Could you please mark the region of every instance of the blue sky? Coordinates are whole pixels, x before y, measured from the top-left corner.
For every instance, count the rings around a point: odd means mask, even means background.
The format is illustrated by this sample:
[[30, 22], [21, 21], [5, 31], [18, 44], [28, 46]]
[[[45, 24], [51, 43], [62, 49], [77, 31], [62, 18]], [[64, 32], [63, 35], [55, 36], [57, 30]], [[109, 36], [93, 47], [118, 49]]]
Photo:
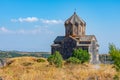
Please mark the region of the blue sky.
[[119, 38], [120, 30], [120, 0], [0, 0], [0, 50], [9, 50], [28, 51], [51, 51], [50, 46], [53, 42], [54, 39], [59, 35], [59, 36], [63, 36], [65, 31], [64, 30], [64, 21], [70, 17], [74, 12], [76, 8], [76, 14], [80, 17], [87, 23], [86, 30], [86, 34], [94, 34], [96, 37], [100, 46], [99, 54], [100, 53], [107, 53], [108, 51], [108, 45], [109, 43], [113, 43], [118, 47], [120, 47], [120, 36]]

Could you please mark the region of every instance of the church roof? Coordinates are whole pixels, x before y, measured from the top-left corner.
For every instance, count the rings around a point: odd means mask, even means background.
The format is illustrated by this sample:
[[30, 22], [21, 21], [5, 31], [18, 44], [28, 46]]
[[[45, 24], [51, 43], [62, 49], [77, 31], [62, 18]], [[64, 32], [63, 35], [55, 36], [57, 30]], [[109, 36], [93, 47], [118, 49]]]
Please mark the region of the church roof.
[[56, 42], [60, 42], [66, 37], [64, 36], [57, 36], [57, 38], [53, 41]]
[[69, 23], [74, 24], [78, 23], [76, 24], [81, 24], [81, 23], [85, 25], [86, 25], [85, 21], [78, 17], [78, 16], [75, 11], [74, 14], [69, 18], [65, 21], [65, 24], [69, 24]]
[[80, 41], [91, 41], [94, 37], [96, 41], [96, 37], [93, 35], [84, 35], [86, 36], [81, 36], [80, 39]]
[[[92, 41], [93, 39], [93, 38], [97, 41], [95, 36], [93, 35], [84, 35], [86, 36], [76, 37], [68, 36], [77, 41]], [[62, 42], [64, 40], [65, 36], [57, 36], [57, 38], [53, 41], [56, 42]]]
[[50, 46], [57, 47], [61, 47], [61, 45], [59, 44], [53, 44]]

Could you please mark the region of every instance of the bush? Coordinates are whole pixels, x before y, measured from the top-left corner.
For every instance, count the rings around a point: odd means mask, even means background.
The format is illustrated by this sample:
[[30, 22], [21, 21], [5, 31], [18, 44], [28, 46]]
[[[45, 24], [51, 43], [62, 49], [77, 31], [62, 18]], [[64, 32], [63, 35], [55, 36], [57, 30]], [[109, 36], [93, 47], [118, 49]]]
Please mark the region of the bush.
[[82, 62], [78, 59], [74, 57], [70, 57], [69, 60], [68, 58], [66, 62], [69, 63], [78, 64]]
[[113, 79], [114, 80], [119, 80], [120, 79], [118, 75], [115, 75]]
[[54, 54], [49, 57], [48, 57], [47, 61], [51, 64], [49, 65], [55, 65], [57, 67], [62, 67], [62, 61], [63, 59], [61, 55], [57, 50]]
[[41, 58], [37, 59], [37, 62], [45, 62], [45, 60]]
[[117, 49], [115, 45], [114, 44], [110, 44], [109, 47], [109, 53], [111, 57], [114, 62], [115, 67], [117, 71], [120, 71], [120, 49]]
[[30, 62], [29, 62], [25, 62], [21, 64], [24, 66], [30, 66], [34, 64]]
[[90, 54], [85, 50], [79, 49], [75, 49], [73, 52], [72, 57], [74, 57], [80, 60], [82, 62], [80, 63], [88, 62], [90, 59]]

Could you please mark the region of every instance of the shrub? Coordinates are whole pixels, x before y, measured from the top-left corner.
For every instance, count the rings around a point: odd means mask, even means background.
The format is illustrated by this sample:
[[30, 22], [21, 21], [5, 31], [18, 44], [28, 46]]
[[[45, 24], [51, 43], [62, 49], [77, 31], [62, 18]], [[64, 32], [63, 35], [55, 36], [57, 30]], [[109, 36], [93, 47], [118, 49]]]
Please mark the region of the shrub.
[[68, 58], [66, 62], [69, 63], [78, 64], [82, 62], [78, 59], [74, 57], [70, 57], [69, 60]]
[[115, 45], [114, 44], [110, 44], [109, 47], [109, 53], [111, 57], [114, 62], [115, 67], [117, 71], [120, 71], [120, 49], [117, 49]]
[[45, 60], [41, 58], [37, 59], [37, 62], [45, 62]]
[[52, 55], [48, 57], [47, 61], [48, 61], [50, 65], [54, 65], [54, 61], [55, 63], [54, 59], [54, 55]]
[[56, 65], [56, 67], [62, 67], [62, 61], [63, 59], [61, 55], [57, 50], [54, 54], [49, 57], [48, 57], [47, 61], [51, 64], [49, 65]]
[[113, 79], [115, 80], [119, 80], [120, 79], [118, 75], [115, 75]]
[[24, 66], [29, 66], [34, 64], [30, 62], [29, 62], [25, 62], [21, 64]]
[[79, 49], [75, 49], [73, 52], [72, 57], [74, 57], [80, 60], [82, 62], [80, 63], [88, 62], [90, 59], [90, 55], [86, 50], [82, 50], [80, 47]]

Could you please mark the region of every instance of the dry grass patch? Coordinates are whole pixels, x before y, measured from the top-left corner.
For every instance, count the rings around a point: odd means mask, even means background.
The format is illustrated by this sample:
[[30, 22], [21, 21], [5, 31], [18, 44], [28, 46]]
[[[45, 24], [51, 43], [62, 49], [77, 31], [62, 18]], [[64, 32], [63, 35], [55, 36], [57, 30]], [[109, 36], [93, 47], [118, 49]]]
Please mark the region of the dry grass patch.
[[49, 64], [46, 59], [43, 58], [41, 58], [45, 60], [45, 62], [38, 62], [36, 61], [40, 58], [30, 57], [21, 57], [17, 58], [13, 58], [9, 59], [8, 63], [10, 60], [11, 62], [12, 63], [3, 68], [0, 68], [0, 77], [1, 77], [5, 80], [96, 80], [94, 79], [103, 80], [113, 80], [113, 78], [116, 73], [115, 69], [111, 67], [113, 66], [111, 65], [100, 65], [100, 68], [95, 69], [94, 65], [88, 64], [79, 65], [69, 64], [64, 65], [63, 68], [57, 68], [54, 66], [49, 65]]

